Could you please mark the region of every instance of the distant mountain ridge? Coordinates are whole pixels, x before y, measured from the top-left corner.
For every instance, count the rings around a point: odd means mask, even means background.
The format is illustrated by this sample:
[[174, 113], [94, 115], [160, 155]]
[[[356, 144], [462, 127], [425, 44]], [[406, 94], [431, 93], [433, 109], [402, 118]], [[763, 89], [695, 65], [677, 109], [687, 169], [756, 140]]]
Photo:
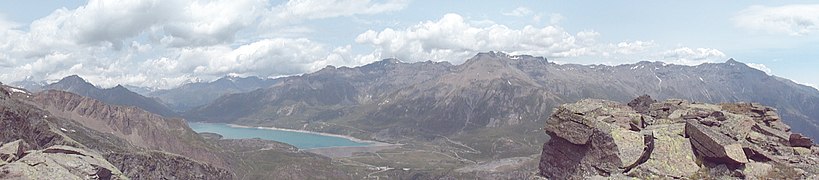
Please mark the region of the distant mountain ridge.
[[159, 98], [172, 109], [178, 112], [183, 112], [193, 108], [211, 103], [212, 101], [225, 94], [250, 92], [257, 89], [269, 87], [277, 81], [274, 79], [261, 78], [254, 76], [246, 77], [226, 76], [211, 82], [199, 82], [186, 84], [172, 89], [154, 91], [146, 94], [147, 96]]
[[83, 96], [90, 97], [109, 104], [129, 106], [137, 107], [147, 111], [153, 113], [168, 117], [174, 117], [179, 115], [155, 99], [146, 97], [131, 91], [121, 85], [106, 89], [101, 89], [86, 81], [82, 78], [76, 75], [72, 75], [64, 78], [57, 82], [47, 85], [42, 88], [44, 90], [58, 90], [70, 92]]
[[[595, 65], [557, 64], [548, 61], [544, 58], [525, 55], [509, 55], [498, 52], [481, 53], [457, 66], [443, 65], [437, 68], [427, 67], [432, 62], [402, 63], [398, 66], [383, 66], [395, 60], [386, 60], [354, 68], [340, 67], [329, 67], [313, 73], [285, 78], [269, 88], [246, 93], [224, 96], [213, 103], [185, 113], [192, 120], [238, 123], [252, 125], [273, 125], [295, 128], [309, 128], [313, 125], [324, 124], [314, 130], [382, 137], [421, 136], [466, 136], [481, 129], [503, 128], [534, 130], [557, 105], [589, 98], [607, 99], [625, 102], [644, 93], [661, 99], [677, 98], [709, 103], [730, 102], [758, 102], [778, 108], [785, 121], [793, 125], [795, 131], [819, 138], [819, 91], [782, 78], [771, 76], [732, 59], [722, 63], [708, 63], [695, 66], [674, 65], [657, 62], [643, 62], [615, 66]], [[326, 127], [326, 124], [341, 124], [334, 127]]]

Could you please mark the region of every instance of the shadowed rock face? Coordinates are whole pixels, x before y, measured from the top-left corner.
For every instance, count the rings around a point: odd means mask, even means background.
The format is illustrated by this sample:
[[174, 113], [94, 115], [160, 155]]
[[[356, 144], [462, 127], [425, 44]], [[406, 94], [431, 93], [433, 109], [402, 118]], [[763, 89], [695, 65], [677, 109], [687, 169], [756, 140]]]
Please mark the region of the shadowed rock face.
[[553, 138], [544, 144], [540, 164], [540, 174], [550, 179], [580, 179], [598, 176], [613, 178], [633, 177], [646, 179], [663, 178], [722, 178], [779, 179], [783, 178], [812, 179], [819, 177], [817, 148], [809, 138], [790, 132], [788, 126], [782, 123], [774, 109], [757, 104], [745, 103], [708, 104], [694, 103], [682, 100], [669, 100], [657, 102], [646, 96], [642, 96], [627, 106], [611, 101], [590, 99], [559, 106], [547, 121], [544, 129]]

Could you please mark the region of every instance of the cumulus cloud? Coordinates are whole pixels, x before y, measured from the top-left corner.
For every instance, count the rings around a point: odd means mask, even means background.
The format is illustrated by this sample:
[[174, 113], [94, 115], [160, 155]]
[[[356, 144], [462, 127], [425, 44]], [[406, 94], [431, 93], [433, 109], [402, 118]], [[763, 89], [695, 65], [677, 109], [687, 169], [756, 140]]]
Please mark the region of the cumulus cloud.
[[389, 0], [382, 2], [376, 2], [369, 0], [291, 0], [286, 3], [273, 7], [268, 15], [263, 17], [263, 27], [273, 27], [288, 23], [312, 19], [319, 19], [345, 16], [360, 15], [369, 15], [395, 11], [403, 9], [409, 4], [409, 0]]
[[655, 45], [654, 41], [641, 41], [637, 40], [639, 41], [625, 42], [620, 42], [616, 44], [610, 44], [611, 47], [613, 47], [613, 52], [621, 54], [626, 54], [626, 55], [638, 53], [643, 52], [650, 48], [655, 46]]
[[266, 13], [267, 2], [262, 0], [218, 0], [214, 1], [199, 1], [189, 2], [182, 11], [177, 13], [183, 14], [176, 19], [162, 25], [162, 30], [164, 34], [160, 40], [163, 44], [167, 44], [171, 46], [193, 46], [210, 45], [228, 42], [232, 41], [236, 33], [255, 24], [258, 18]]
[[794, 5], [787, 5], [774, 7], [764, 6], [751, 6], [737, 13], [732, 19], [737, 27], [748, 29], [754, 31], [760, 31], [774, 33], [782, 33], [794, 36], [798, 36], [807, 35], [819, 31], [819, 4], [798, 4]]
[[[76, 9], [60, 9], [25, 26], [0, 18], [0, 81], [9, 82], [31, 77], [53, 81], [77, 73], [95, 84], [108, 87], [118, 84], [168, 88], [187, 82], [207, 81], [229, 74], [271, 77], [312, 72], [328, 65], [353, 66], [365, 64], [384, 58], [393, 57], [408, 61], [446, 61], [460, 63], [479, 52], [492, 51], [543, 56], [565, 62], [575, 62], [572, 58], [608, 57], [609, 53], [626, 57], [648, 54], [657, 55], [655, 59], [682, 64], [723, 60], [726, 55], [715, 49], [685, 47], [657, 53], [654, 41], [597, 42], [602, 33], [591, 30], [570, 32], [557, 25], [564, 17], [556, 13], [549, 16], [550, 25], [540, 27], [528, 26], [513, 28], [491, 20], [470, 20], [457, 14], [446, 14], [440, 18], [398, 28], [387, 28], [359, 33], [353, 38], [345, 37], [372, 49], [360, 50], [346, 43], [329, 44], [312, 40], [303, 35], [314, 31], [308, 24], [311, 20], [392, 12], [403, 9], [409, 4], [409, 0], [319, 0], [315, 1], [293, 0], [275, 5], [265, 0], [217, 0], [211, 1], [189, 0], [126, 0], [114, 2], [99, 0], [92, 0]], [[512, 15], [531, 16], [538, 22], [541, 15], [523, 7], [506, 13]], [[623, 64], [626, 60], [601, 59]]]
[[0, 15], [0, 33], [4, 33], [5, 31], [13, 29], [19, 26], [19, 24], [14, 22], [7, 19], [6, 19], [5, 15], [1, 14]]
[[568, 32], [557, 26], [548, 26], [540, 28], [532, 26], [526, 26], [520, 29], [513, 29], [501, 24], [495, 24], [480, 26], [476, 26], [465, 21], [463, 17], [457, 14], [447, 14], [437, 21], [426, 21], [402, 30], [397, 30], [389, 28], [379, 31], [369, 30], [357, 36], [355, 40], [358, 43], [371, 45], [375, 47], [375, 52], [383, 57], [396, 57], [409, 61], [422, 61], [429, 60], [440, 61], [461, 62], [478, 52], [494, 50], [509, 52], [515, 54], [529, 54], [542, 55], [550, 57], [575, 57], [594, 53], [592, 47], [595, 38], [599, 33], [592, 31], [585, 31], [574, 34]]
[[[333, 47], [301, 37], [291, 36], [265, 37], [259, 40], [256, 32], [249, 32], [253, 38], [236, 40], [240, 31], [256, 31], [262, 19], [270, 17], [316, 19], [363, 14], [374, 14], [393, 11], [404, 8], [409, 2], [404, 0], [373, 1], [367, 0], [325, 0], [313, 1], [293, 0], [280, 5], [273, 5], [265, 0], [218, 0], [210, 1], [188, 0], [131, 0], [115, 1], [92, 0], [75, 9], [59, 9], [44, 17], [33, 21], [26, 29], [0, 16], [0, 73], [0, 80], [7, 82], [21, 80], [27, 77], [52, 81], [73, 74], [79, 74], [93, 83], [104, 87], [124, 83], [134, 85], [169, 88], [184, 82], [212, 79], [229, 73], [246, 75], [275, 76], [298, 74], [313, 71], [328, 65], [357, 65], [374, 61], [372, 55], [353, 55], [351, 46]], [[303, 28], [291, 29], [277, 28], [280, 32], [291, 31], [310, 31]], [[287, 27], [300, 27], [295, 24]]]
[[[554, 13], [549, 16], [549, 20], [550, 24], [557, 24], [561, 22], [561, 21], [565, 19], [566, 18], [562, 15], [557, 13]], [[535, 18], [535, 21], [539, 21], [539, 17], [537, 15]]]
[[525, 7], [517, 7], [517, 8], [511, 11], [502, 13], [503, 15], [510, 16], [520, 17], [527, 16], [533, 14], [533, 11]]
[[748, 66], [764, 72], [769, 75], [772, 75], [772, 70], [765, 65], [764, 64], [752, 63], [747, 63]]
[[697, 48], [681, 47], [675, 49], [669, 50], [661, 53], [661, 60], [671, 63], [685, 65], [696, 65], [708, 62], [717, 62], [725, 60], [726, 56], [724, 53], [716, 49], [708, 48]]

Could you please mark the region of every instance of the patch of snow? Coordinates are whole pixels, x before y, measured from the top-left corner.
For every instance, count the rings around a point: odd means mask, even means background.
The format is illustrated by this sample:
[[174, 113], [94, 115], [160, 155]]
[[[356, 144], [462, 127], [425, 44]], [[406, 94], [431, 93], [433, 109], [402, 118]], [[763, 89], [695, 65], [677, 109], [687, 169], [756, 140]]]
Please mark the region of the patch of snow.
[[17, 93], [21, 93], [29, 95], [31, 94], [23, 90], [15, 88], [9, 88], [12, 92]]
[[507, 79], [507, 84], [510, 85], [512, 85], [512, 83], [508, 80]]
[[391, 100], [387, 99], [385, 100], [377, 105], [380, 105], [378, 106], [384, 105], [390, 102], [390, 101]]
[[386, 171], [391, 170], [396, 168], [393, 168], [385, 166], [383, 167], [372, 167], [369, 169], [373, 170], [382, 171]]
[[662, 83], [662, 79], [657, 76], [655, 72], [655, 78], [659, 80], [658, 86], [660, 86]]
[[64, 128], [60, 128], [60, 130], [64, 132], [68, 132], [68, 130]]
[[704, 82], [704, 79], [701, 77], [699, 77], [699, 80], [703, 82]]
[[522, 58], [519, 56], [511, 56], [510, 59], [514, 60], [518, 60]]

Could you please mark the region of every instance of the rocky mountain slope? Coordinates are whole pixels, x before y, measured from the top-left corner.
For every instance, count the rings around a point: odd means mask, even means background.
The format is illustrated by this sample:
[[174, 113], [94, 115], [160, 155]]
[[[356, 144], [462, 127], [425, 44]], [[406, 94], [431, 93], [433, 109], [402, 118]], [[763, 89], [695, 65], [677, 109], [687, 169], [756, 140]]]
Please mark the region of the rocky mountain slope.
[[160, 90], [148, 93], [148, 96], [158, 98], [168, 105], [172, 110], [179, 112], [187, 111], [193, 108], [211, 103], [216, 99], [226, 94], [241, 93], [249, 92], [257, 89], [269, 87], [277, 81], [274, 79], [265, 79], [254, 76], [245, 77], [226, 76], [211, 82], [199, 82], [186, 84], [172, 89]]
[[45, 86], [42, 90], [58, 90], [70, 92], [83, 96], [90, 97], [99, 100], [108, 104], [138, 107], [152, 113], [168, 117], [175, 117], [177, 114], [155, 99], [149, 98], [133, 92], [120, 85], [107, 89], [101, 89], [88, 82], [76, 75], [72, 75], [64, 78], [57, 82]]
[[70, 118], [86, 127], [102, 132], [107, 132], [132, 144], [146, 149], [162, 151], [181, 155], [220, 167], [228, 167], [223, 159], [216, 153], [212, 152], [214, 147], [210, 146], [195, 132], [190, 129], [184, 120], [176, 118], [166, 118], [132, 106], [123, 106], [109, 105], [94, 99], [62, 91], [48, 90], [33, 94], [32, 100], [42, 108], [57, 116]]
[[[122, 132], [102, 132], [88, 127], [77, 121], [59, 114], [53, 114], [38, 107], [37, 103], [32, 101], [33, 95], [26, 91], [4, 86], [0, 90], [0, 130], [0, 142], [7, 143], [20, 140], [28, 144], [26, 151], [41, 151], [45, 153], [42, 158], [53, 159], [48, 148], [67, 149], [80, 149], [67, 151], [69, 155], [78, 155], [69, 157], [81, 157], [95, 153], [102, 156], [94, 156], [93, 160], [86, 163], [105, 163], [96, 160], [102, 158], [122, 172], [124, 176], [137, 179], [230, 179], [233, 175], [227, 170], [178, 155], [143, 148], [115, 135]], [[134, 122], [123, 122], [138, 124], [138, 120], [133, 119]], [[54, 150], [59, 153], [66, 154], [61, 150]], [[51, 153], [55, 156], [62, 155]], [[17, 170], [9, 170], [13, 172]]]
[[695, 179], [729, 179], [733, 178], [752, 179], [819, 179], [819, 149], [810, 139], [791, 131], [774, 109], [754, 103], [733, 103], [713, 104], [693, 103], [685, 100], [673, 99], [657, 102], [646, 95], [631, 102], [627, 105], [605, 100], [589, 99], [559, 106], [546, 122], [545, 130], [551, 138], [543, 147], [540, 163], [540, 174], [551, 179], [580, 179], [597, 177], [619, 179], [639, 178], [644, 179], [686, 178]]
[[587, 98], [597, 98], [624, 102], [643, 94], [661, 98], [679, 98], [692, 101], [716, 103], [723, 102], [758, 102], [776, 107], [785, 121], [793, 126], [793, 131], [812, 137], [819, 137], [819, 91], [765, 73], [733, 60], [722, 63], [708, 63], [696, 66], [687, 66], [648, 62], [615, 66], [593, 65], [556, 64], [543, 58], [524, 55], [509, 55], [497, 52], [481, 53], [457, 66], [434, 62], [402, 63], [390, 59], [355, 68], [329, 67], [314, 73], [284, 78], [269, 88], [221, 97], [209, 105], [187, 112], [185, 116], [191, 121], [225, 122], [256, 126], [271, 126], [327, 132], [392, 142], [407, 141], [420, 141], [446, 145], [455, 148], [450, 150], [462, 158], [487, 160], [526, 156], [536, 153], [530, 150], [543, 143], [539, 127], [557, 105]]
[[232, 94], [221, 97], [209, 105], [189, 111], [186, 115], [188, 119], [213, 122], [224, 122], [245, 121], [249, 123], [263, 123], [267, 121], [293, 122], [330, 120], [345, 115], [345, 111], [363, 104], [371, 104], [397, 90], [419, 83], [448, 72], [451, 65], [447, 63], [424, 62], [418, 63], [403, 63], [395, 59], [388, 59], [356, 68], [342, 67], [338, 68], [329, 66], [314, 73], [298, 76], [281, 78], [272, 87], [258, 90], [247, 93]]

